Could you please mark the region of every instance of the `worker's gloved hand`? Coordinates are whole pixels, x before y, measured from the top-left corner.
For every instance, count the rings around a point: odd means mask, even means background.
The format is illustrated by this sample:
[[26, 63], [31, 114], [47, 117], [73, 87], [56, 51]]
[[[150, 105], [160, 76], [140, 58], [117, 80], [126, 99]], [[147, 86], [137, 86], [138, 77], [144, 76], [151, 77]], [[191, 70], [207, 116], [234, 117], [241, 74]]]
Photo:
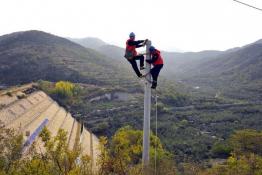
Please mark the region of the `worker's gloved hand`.
[[144, 46], [145, 46], [148, 40], [149, 39], [145, 39], [143, 45]]
[[146, 60], [147, 63], [151, 64], [152, 62], [152, 60]]

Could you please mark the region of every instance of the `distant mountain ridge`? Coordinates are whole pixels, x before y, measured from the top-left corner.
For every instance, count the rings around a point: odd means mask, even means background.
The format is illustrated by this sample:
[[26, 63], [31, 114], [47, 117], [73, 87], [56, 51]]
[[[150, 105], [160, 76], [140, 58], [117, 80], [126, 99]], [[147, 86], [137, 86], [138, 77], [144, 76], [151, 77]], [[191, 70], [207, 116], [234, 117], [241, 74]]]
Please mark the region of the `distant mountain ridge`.
[[101, 39], [94, 37], [87, 37], [85, 38], [68, 38], [69, 40], [78, 44], [86, 48], [90, 48], [100, 52], [107, 55], [112, 58], [121, 57], [124, 55], [124, 48], [114, 45], [109, 44], [105, 42]]
[[124, 55], [125, 49], [121, 47], [114, 45], [109, 44], [98, 38], [92, 37], [85, 37], [87, 38], [79, 39], [75, 39], [69, 38], [71, 41], [76, 43], [84, 47], [93, 49], [109, 58], [111, 58], [112, 61], [116, 61], [118, 62], [116, 63], [125, 68], [130, 68], [129, 65], [129, 64], [124, 57]]
[[[76, 41], [72, 42], [67, 39], [43, 32], [34, 30], [32, 31], [18, 32], [6, 35], [0, 36], [0, 84], [13, 84], [26, 83], [41, 79], [45, 79], [50, 81], [65, 80], [76, 82], [99, 84], [127, 84], [131, 82], [138, 82], [133, 79], [134, 75], [130, 66], [123, 56], [124, 54], [124, 48], [108, 44], [97, 38], [87, 38], [83, 39], [90, 45], [93, 45], [91, 49]], [[173, 80], [179, 80], [190, 86], [200, 86], [202, 89], [206, 87], [214, 92], [218, 91], [222, 91], [226, 94], [238, 94], [244, 98], [254, 97], [261, 98], [262, 80], [262, 39], [242, 47], [235, 48], [224, 51], [215, 51], [189, 52], [182, 53], [162, 51], [165, 64], [160, 76], [164, 76]]]
[[86, 48], [68, 40], [45, 32], [33, 30], [33, 31], [18, 32], [6, 35], [0, 37], [0, 84], [14, 85], [34, 81], [41, 79], [52, 81], [67, 80], [74, 82], [90, 83], [95, 84], [119, 84], [119, 81], [123, 80], [123, 83], [132, 81], [132, 79], [128, 72], [119, 66], [114, 64], [104, 55], [94, 50]]
[[259, 41], [251, 44], [235, 49], [222, 52], [217, 55], [215, 55], [199, 59], [198, 61], [186, 62], [183, 64], [187, 65], [180, 69], [181, 71], [179, 72], [175, 70], [171, 73], [169, 72], [171, 76], [176, 76], [180, 80], [189, 84], [193, 86], [199, 86], [211, 88], [215, 91], [219, 91], [228, 96], [247, 99], [252, 100], [262, 100], [262, 45]]
[[81, 45], [84, 47], [94, 49], [96, 49], [102, 46], [107, 45], [107, 43], [100, 39], [95, 37], [88, 37], [84, 38], [67, 38], [71, 41]]
[[[258, 89], [262, 89], [262, 50], [262, 39], [253, 43], [240, 47], [232, 48], [225, 51], [208, 50], [199, 52], [186, 52], [182, 53], [178, 52], [171, 52], [161, 51], [164, 58], [165, 66], [161, 73], [161, 74], [170, 79], [175, 79], [185, 83], [191, 86], [201, 86], [208, 87], [209, 90], [213, 89], [214, 93], [217, 91], [223, 91], [236, 94], [242, 94], [240, 91], [246, 91], [242, 95], [247, 94], [247, 97], [254, 97], [259, 92]], [[95, 48], [94, 49], [103, 54], [115, 60], [123, 60], [124, 48], [106, 44]]]

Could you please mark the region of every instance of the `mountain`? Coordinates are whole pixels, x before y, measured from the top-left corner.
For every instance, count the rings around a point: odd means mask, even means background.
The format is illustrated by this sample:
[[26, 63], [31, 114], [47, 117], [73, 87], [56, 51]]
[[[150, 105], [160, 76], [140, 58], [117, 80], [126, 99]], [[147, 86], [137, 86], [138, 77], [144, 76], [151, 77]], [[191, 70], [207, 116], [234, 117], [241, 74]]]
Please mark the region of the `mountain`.
[[197, 64], [202, 60], [208, 58], [213, 58], [221, 54], [221, 51], [215, 51], [209, 50], [211, 51], [192, 52], [178, 53], [180, 52], [168, 52], [162, 51], [162, 55], [163, 55], [166, 67], [166, 69], [163, 69], [163, 72], [166, 77], [178, 77], [182, 74], [183, 75], [185, 70], [190, 69], [192, 65]]
[[123, 48], [113, 45], [104, 45], [96, 49], [98, 51], [101, 53], [105, 54], [103, 55], [107, 55], [107, 56], [112, 58], [115, 59], [119, 60], [120, 59], [124, 59], [124, 55], [123, 57], [125, 50]]
[[34, 31], [19, 32], [6, 35], [0, 37], [0, 84], [12, 85], [34, 81], [41, 79], [50, 81], [67, 80], [74, 82], [78, 82], [95, 84], [118, 85], [122, 82], [121, 85], [128, 84], [134, 80], [127, 71], [117, 64], [115, 64], [108, 58], [104, 55], [92, 49], [85, 48], [64, 38], [43, 32], [34, 30]]
[[94, 49], [96, 49], [102, 46], [107, 45], [107, 43], [98, 38], [92, 37], [88, 37], [84, 38], [67, 38], [70, 40], [83, 46], [84, 47]]
[[[225, 51], [208, 50], [199, 52], [169, 52], [161, 51], [164, 58], [165, 66], [161, 73], [164, 77], [174, 80], [174, 79], [192, 87], [200, 86], [203, 91], [213, 94], [222, 93], [225, 95], [236, 98], [242, 98], [249, 99], [255, 97], [260, 98], [260, 95], [256, 95], [261, 91], [257, 90], [261, 88], [261, 49], [262, 39], [255, 42], [241, 47], [232, 48]], [[112, 45], [105, 44], [98, 47], [93, 47], [95, 50], [114, 60], [112, 61], [118, 61], [123, 60], [124, 48]], [[121, 66], [128, 65], [124, 62]], [[240, 93], [244, 91], [246, 93]]]
[[[200, 75], [207, 75], [205, 74], [214, 75], [225, 75], [242, 74], [250, 81], [262, 78], [262, 66], [261, 68], [262, 62], [262, 44], [255, 44], [247, 47], [245, 47], [236, 51], [228, 53], [224, 53], [212, 60], [205, 60], [201, 66], [197, 65], [196, 69], [197, 68], [201, 69], [202, 70], [197, 73]], [[252, 71], [251, 69], [252, 66]], [[236, 78], [238, 77], [233, 77]]]
[[[100, 39], [96, 38], [86, 38], [82, 39], [69, 39], [72, 41], [82, 46], [87, 48], [91, 48], [98, 52], [102, 54], [106, 57], [111, 61], [115, 63], [121, 67], [127, 70], [130, 70], [130, 65], [126, 60], [124, 57], [124, 55], [125, 49], [114, 45], [108, 44], [104, 42]], [[85, 42], [85, 43], [83, 42], [84, 40]], [[84, 44], [87, 43], [89, 44]], [[98, 43], [100, 44], [97, 44]]]
[[78, 39], [70, 38], [68, 39], [86, 48], [90, 48], [95, 50], [107, 56], [108, 57], [115, 59], [122, 59], [124, 54], [125, 49], [114, 45], [109, 45], [111, 44], [106, 43], [100, 39], [98, 38], [92, 37], [88, 37], [86, 38]]
[[259, 40], [254, 43], [255, 44], [262, 44], [262, 39]]
[[168, 64], [167, 65], [167, 72], [170, 77], [174, 76], [178, 79], [189, 85], [194, 86], [199, 86], [204, 88], [204, 92], [208, 88], [213, 90], [214, 93], [219, 91], [223, 93], [228, 96], [233, 97], [242, 98], [252, 100], [258, 100], [262, 98], [261, 94], [262, 80], [262, 44], [260, 39], [260, 41], [253, 43], [247, 45], [242, 47], [232, 49], [222, 52], [213, 52], [213, 55], [209, 53], [207, 55], [203, 55], [196, 53], [190, 56], [183, 55], [185, 59], [183, 63], [181, 56], [176, 53], [172, 53], [171, 56], [175, 57], [176, 62], [174, 61]]

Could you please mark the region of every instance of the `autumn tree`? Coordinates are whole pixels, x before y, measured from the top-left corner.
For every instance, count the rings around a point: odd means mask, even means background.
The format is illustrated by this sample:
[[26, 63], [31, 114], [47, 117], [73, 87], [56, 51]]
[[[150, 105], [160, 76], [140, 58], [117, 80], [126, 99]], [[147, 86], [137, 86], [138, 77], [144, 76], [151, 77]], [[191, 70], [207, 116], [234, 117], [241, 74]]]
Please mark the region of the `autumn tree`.
[[18, 160], [22, 157], [23, 139], [22, 135], [17, 133], [12, 129], [5, 128], [3, 124], [1, 122], [0, 124], [0, 174], [3, 174], [14, 171], [18, 163], [17, 159]]
[[[143, 132], [140, 130], [135, 130], [128, 126], [119, 129], [112, 138], [111, 142], [108, 142], [106, 138], [102, 137], [100, 140], [101, 145], [100, 146], [100, 150], [101, 152], [99, 165], [101, 169], [101, 174], [116, 174], [123, 175], [130, 174], [135, 175], [135, 174], [139, 175], [142, 174], [142, 166], [141, 164], [142, 152]], [[164, 149], [160, 141], [160, 139], [155, 136], [151, 132], [150, 141], [150, 146], [151, 144], [150, 151], [151, 163], [150, 168], [151, 174], [156, 173], [154, 172], [155, 160], [155, 148], [156, 150], [156, 166], [157, 174], [175, 174], [174, 164], [172, 155]]]
[[230, 137], [229, 142], [230, 145], [233, 150], [230, 157], [227, 159], [225, 163], [218, 165], [215, 166], [208, 170], [205, 170], [205, 171], [199, 174], [204, 175], [261, 175], [262, 173], [262, 156], [261, 158], [262, 152], [262, 135], [261, 131], [249, 130], [242, 130], [236, 132]]
[[60, 81], [55, 84], [55, 89], [54, 87], [53, 93], [57, 95], [58, 97], [63, 98], [69, 97], [73, 96], [75, 86], [74, 84], [67, 81]]
[[30, 146], [29, 150], [23, 151], [24, 144], [23, 136], [17, 133], [13, 129], [8, 129], [1, 125], [0, 130], [0, 175], [63, 175], [93, 175], [90, 157], [82, 154], [80, 146], [76, 146], [75, 149], [71, 150], [68, 147], [67, 138], [67, 134], [63, 129], [59, 130], [56, 136], [52, 137], [50, 133], [46, 128], [41, 132], [40, 137], [43, 142], [43, 150], [39, 151], [38, 145], [34, 144]]

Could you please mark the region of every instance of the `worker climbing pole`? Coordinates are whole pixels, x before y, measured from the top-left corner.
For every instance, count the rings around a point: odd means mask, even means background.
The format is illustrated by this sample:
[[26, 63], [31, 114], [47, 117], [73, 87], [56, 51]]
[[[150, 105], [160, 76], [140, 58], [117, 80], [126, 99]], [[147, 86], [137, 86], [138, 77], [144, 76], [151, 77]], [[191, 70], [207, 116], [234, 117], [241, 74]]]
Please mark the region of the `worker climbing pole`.
[[[145, 69], [144, 66], [144, 55], [142, 54], [138, 54], [136, 50], [136, 48], [144, 47], [147, 42], [147, 38], [146, 40], [135, 40], [135, 35], [132, 31], [129, 35], [129, 39], [126, 42], [126, 47], [125, 54], [124, 56], [131, 65], [138, 78], [143, 78], [142, 73], [139, 71]], [[136, 60], [139, 60], [140, 62], [140, 70], [139, 70], [137, 65]]]
[[[144, 91], [145, 89], [144, 98], [144, 112], [143, 135], [143, 150], [142, 159], [144, 174], [148, 174], [149, 163], [150, 159], [149, 153], [150, 147], [150, 126], [151, 104], [151, 90], [156, 89], [158, 76], [160, 72], [163, 67], [163, 60], [160, 51], [151, 45], [151, 41], [146, 39], [147, 40], [139, 40], [135, 41], [135, 34], [131, 31], [129, 38], [126, 42], [126, 49], [124, 57], [127, 59], [132, 66], [136, 74], [140, 78], [145, 78], [144, 84], [145, 82]], [[146, 52], [143, 54], [137, 54], [136, 48], [142, 47], [146, 45]], [[157, 134], [157, 94], [155, 94], [156, 98], [156, 136]], [[136, 60], [140, 60], [140, 70], [138, 68]], [[144, 55], [146, 55], [146, 67], [144, 68]], [[155, 173], [156, 171], [156, 147], [155, 149]], [[145, 69], [145, 73], [144, 75], [139, 71], [144, 69]], [[154, 66], [151, 70], [151, 63]], [[152, 78], [154, 80], [151, 80], [151, 76]]]

